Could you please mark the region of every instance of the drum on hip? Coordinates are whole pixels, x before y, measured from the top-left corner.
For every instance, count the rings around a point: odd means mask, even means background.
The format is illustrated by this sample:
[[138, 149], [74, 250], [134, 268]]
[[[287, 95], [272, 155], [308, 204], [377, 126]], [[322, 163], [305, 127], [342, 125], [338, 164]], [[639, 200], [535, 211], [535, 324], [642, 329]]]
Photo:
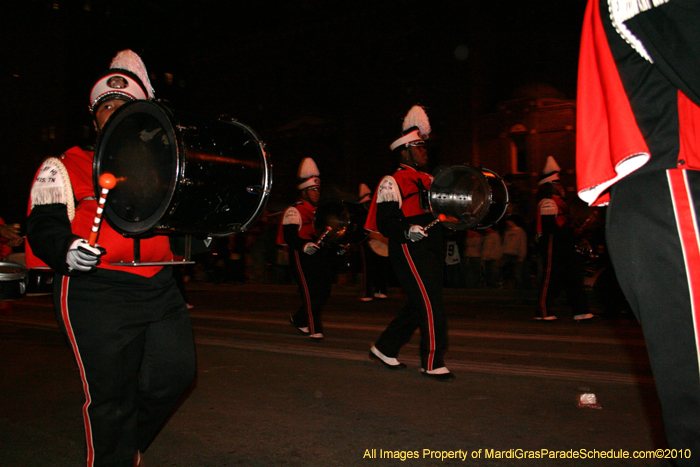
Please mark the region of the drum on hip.
[[27, 268], [21, 264], [10, 261], [0, 261], [0, 301], [5, 301], [18, 299], [26, 296], [27, 282]]
[[445, 226], [453, 230], [466, 230], [487, 228], [497, 223], [505, 214], [509, 201], [507, 188], [501, 177], [491, 170], [483, 168], [478, 168], [468, 165], [457, 165], [441, 170], [435, 177], [428, 192], [428, 199], [430, 208], [434, 216]]

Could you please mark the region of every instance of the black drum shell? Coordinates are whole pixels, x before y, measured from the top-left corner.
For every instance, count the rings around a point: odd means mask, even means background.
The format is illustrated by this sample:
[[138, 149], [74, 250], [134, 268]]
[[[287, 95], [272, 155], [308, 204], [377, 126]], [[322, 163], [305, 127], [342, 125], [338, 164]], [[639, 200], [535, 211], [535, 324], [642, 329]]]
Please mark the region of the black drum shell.
[[14, 300], [22, 298], [26, 295], [27, 281], [27, 268], [18, 263], [7, 261], [0, 261], [0, 301], [5, 301]]
[[272, 184], [271, 166], [264, 145], [252, 129], [232, 119], [210, 119], [170, 109], [154, 101], [138, 100], [123, 105], [114, 112], [101, 132], [96, 148], [93, 169], [94, 184], [99, 197], [99, 176], [108, 171], [117, 178], [117, 186], [109, 191], [103, 216], [116, 231], [128, 236], [142, 236], [158, 233], [198, 234], [204, 236], [223, 236], [246, 231], [263, 212]]
[[502, 179], [494, 172], [488, 169], [475, 167], [468, 165], [456, 165], [442, 170], [435, 176], [428, 193], [428, 197], [431, 211], [437, 219], [441, 214], [447, 218], [440, 223], [453, 230], [463, 230], [487, 228], [497, 223], [505, 214], [509, 200], [507, 188]]
[[319, 238], [330, 226], [332, 230], [324, 238], [324, 242], [347, 244], [355, 244], [360, 243], [366, 239], [369, 233], [364, 230], [364, 225], [368, 211], [361, 204], [340, 200], [327, 200], [322, 202], [316, 210], [314, 217], [314, 227]]
[[55, 274], [54, 270], [46, 268], [30, 268], [27, 272], [27, 280], [26, 295], [29, 296], [48, 295], [53, 293], [53, 285]]

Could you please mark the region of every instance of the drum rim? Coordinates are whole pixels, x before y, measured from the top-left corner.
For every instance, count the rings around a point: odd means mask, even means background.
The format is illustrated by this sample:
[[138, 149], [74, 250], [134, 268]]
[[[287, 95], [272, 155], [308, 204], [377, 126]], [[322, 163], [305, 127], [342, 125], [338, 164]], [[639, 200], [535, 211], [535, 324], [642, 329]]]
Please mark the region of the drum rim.
[[262, 161], [262, 167], [264, 167], [264, 178], [262, 186], [262, 194], [256, 209], [242, 225], [234, 230], [214, 233], [210, 232], [206, 235], [216, 237], [228, 236], [239, 233], [246, 232], [255, 221], [263, 214], [268, 201], [269, 196], [271, 192], [273, 180], [272, 177], [272, 166], [270, 162], [270, 157], [265, 148], [265, 143], [252, 128], [232, 118], [218, 118], [220, 122], [234, 125], [242, 128], [250, 134], [259, 148]]
[[27, 275], [27, 268], [19, 263], [11, 261], [0, 261], [0, 268], [4, 265], [8, 265], [20, 269], [20, 272], [14, 272], [10, 273], [6, 272], [0, 272], [0, 281], [6, 281], [23, 280]]
[[113, 113], [103, 129], [98, 140], [93, 161], [93, 182], [96, 198], [100, 195], [99, 177], [102, 173], [102, 154], [108, 138], [121, 121], [136, 113], [145, 113], [155, 118], [161, 123], [171, 144], [171, 157], [174, 157], [174, 162], [170, 176], [169, 184], [162, 201], [155, 212], [146, 219], [136, 222], [129, 222], [124, 220], [114, 212], [107, 197], [104, 210], [104, 217], [115, 230], [124, 235], [138, 235], [153, 231], [169, 208], [171, 204], [179, 183], [179, 175], [182, 169], [182, 156], [183, 152], [175, 132], [170, 111], [164, 106], [153, 100], [138, 100], [124, 103]]
[[[460, 164], [447, 167], [437, 173], [434, 178], [428, 191], [428, 200], [432, 214], [437, 218], [439, 214], [433, 204], [433, 195], [432, 191], [436, 181], [441, 174], [445, 174], [449, 171], [453, 171], [457, 169], [465, 169], [476, 176], [475, 178], [486, 188], [488, 207], [492, 204], [493, 198], [493, 194], [490, 186], [482, 170], [488, 170], [481, 167], [477, 167], [467, 164]], [[477, 220], [470, 223], [465, 223], [441, 222], [442, 225], [453, 230], [467, 230], [479, 228], [486, 228], [479, 225], [489, 213], [489, 208], [486, 211], [480, 214]], [[495, 173], [489, 170], [492, 173], [497, 176]]]
[[[502, 177], [498, 175], [495, 171], [482, 167], [482, 172], [487, 172], [493, 176], [493, 178], [497, 180], [503, 188], [505, 199], [502, 203], [503, 205], [502, 210], [496, 219], [492, 220], [492, 222], [487, 225], [479, 225], [476, 227], [480, 229], [487, 228], [496, 224], [504, 217], [507, 211], [508, 206], [510, 202], [510, 195], [506, 185]], [[483, 222], [491, 212], [490, 208], [482, 220]], [[491, 205], [492, 207], [494, 202], [493, 195], [493, 191], [491, 191]], [[490, 184], [489, 183], [489, 187], [492, 188]]]

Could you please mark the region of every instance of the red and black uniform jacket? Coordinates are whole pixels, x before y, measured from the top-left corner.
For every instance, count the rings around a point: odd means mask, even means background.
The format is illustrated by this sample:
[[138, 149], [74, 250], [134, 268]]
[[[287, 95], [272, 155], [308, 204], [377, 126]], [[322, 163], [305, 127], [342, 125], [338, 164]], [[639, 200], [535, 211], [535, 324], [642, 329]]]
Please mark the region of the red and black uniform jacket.
[[700, 4], [695, 0], [669, 0], [665, 2], [613, 2], [609, 0], [589, 0], [583, 25], [579, 63], [577, 107], [577, 173], [579, 198], [593, 205], [605, 204], [610, 199], [607, 189], [619, 180], [629, 175], [660, 170], [677, 169], [700, 170], [700, 45]]
[[[35, 205], [30, 201], [27, 228], [27, 264], [30, 268], [47, 266], [64, 275], [71, 275], [66, 266], [66, 254], [71, 243], [78, 238], [88, 239], [97, 209], [96, 193], [93, 184], [93, 152], [74, 146], [60, 157], [70, 179], [75, 203], [75, 217], [70, 222], [66, 204], [54, 203]], [[103, 269], [117, 270], [152, 278], [163, 266], [143, 266], [135, 267], [110, 264], [122, 262], [129, 263], [134, 261], [134, 240], [126, 237], [114, 230], [108, 223], [103, 221], [100, 228], [97, 244], [107, 250], [97, 267]], [[169, 237], [161, 235], [140, 239], [140, 248], [141, 262], [160, 262], [173, 260]]]

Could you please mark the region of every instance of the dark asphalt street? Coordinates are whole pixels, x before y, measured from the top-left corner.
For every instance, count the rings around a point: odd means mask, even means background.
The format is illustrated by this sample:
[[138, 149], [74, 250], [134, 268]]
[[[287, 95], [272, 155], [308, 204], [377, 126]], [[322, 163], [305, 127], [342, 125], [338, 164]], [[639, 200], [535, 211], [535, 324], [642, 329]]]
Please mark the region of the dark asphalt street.
[[[392, 289], [389, 301], [361, 303], [353, 286], [336, 287], [324, 315], [326, 341], [317, 343], [297, 333], [288, 322], [288, 315], [298, 303], [294, 286], [241, 285], [196, 283], [188, 284], [198, 355], [197, 383], [145, 456], [145, 467], [306, 466], [460, 465], [487, 466], [656, 466], [657, 459], [602, 459], [603, 455], [621, 456], [664, 448], [659, 409], [640, 328], [633, 319], [621, 317], [576, 324], [563, 306], [556, 322], [533, 322], [534, 296], [505, 291], [477, 291], [446, 289], [451, 343], [447, 363], [458, 379], [450, 384], [431, 381], [418, 374], [418, 333], [398, 357], [409, 366], [405, 371], [389, 371], [367, 358], [369, 347], [404, 302], [399, 289]], [[0, 347], [2, 355], [0, 430], [2, 465], [10, 467], [56, 467], [84, 465], [84, 435], [81, 416], [82, 390], [73, 358], [56, 324], [49, 296], [16, 300], [12, 315], [0, 316]], [[595, 393], [600, 408], [579, 408], [577, 401], [581, 393]], [[516, 458], [529, 455], [546, 459]]]

